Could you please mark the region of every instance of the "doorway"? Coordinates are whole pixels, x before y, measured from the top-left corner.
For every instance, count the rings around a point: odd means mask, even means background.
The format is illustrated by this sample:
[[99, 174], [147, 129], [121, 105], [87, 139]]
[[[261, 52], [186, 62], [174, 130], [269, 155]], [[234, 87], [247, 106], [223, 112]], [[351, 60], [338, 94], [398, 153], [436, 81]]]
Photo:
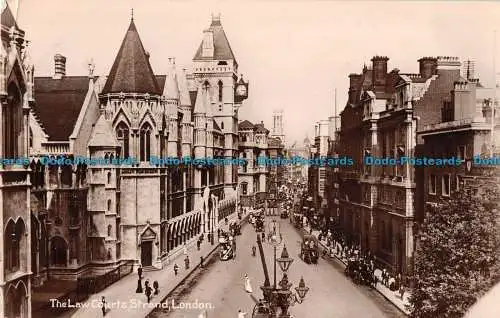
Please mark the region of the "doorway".
[[143, 267], [152, 265], [152, 241], [143, 241], [141, 245], [141, 263]]

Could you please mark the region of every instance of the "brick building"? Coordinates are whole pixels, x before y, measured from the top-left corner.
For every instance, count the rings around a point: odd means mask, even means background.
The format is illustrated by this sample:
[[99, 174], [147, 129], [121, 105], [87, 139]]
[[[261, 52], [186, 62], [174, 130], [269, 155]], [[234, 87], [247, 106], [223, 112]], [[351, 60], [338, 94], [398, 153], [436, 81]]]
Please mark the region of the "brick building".
[[419, 58], [419, 74], [402, 73], [396, 69], [388, 72], [388, 57], [375, 56], [372, 60], [372, 68], [364, 67], [362, 74], [350, 74], [349, 101], [341, 114], [341, 127], [339, 145], [339, 152], [354, 159], [354, 166], [339, 169], [339, 201], [340, 223], [347, 241], [373, 253], [379, 263], [395, 273], [400, 272], [404, 275], [410, 271], [414, 248], [414, 222], [422, 213], [422, 193], [417, 189], [417, 185], [422, 183], [423, 171], [408, 164], [391, 166], [363, 165], [363, 159], [370, 156], [379, 157], [399, 158], [403, 156], [413, 157], [422, 155], [423, 140], [417, 137], [417, 132], [427, 125], [437, 123], [441, 120], [441, 108], [448, 98], [454, 84], [460, 77], [460, 63], [456, 57]]
[[[155, 74], [149, 60], [149, 53], [144, 50], [134, 19], [131, 20], [108, 76], [93, 75], [93, 65], [89, 63], [89, 74], [82, 76], [68, 76], [65, 67], [66, 57], [56, 54], [54, 76], [35, 78], [35, 102], [32, 108], [30, 127], [30, 140], [33, 192], [31, 197], [33, 217], [40, 226], [38, 236], [33, 238], [32, 245], [40, 247], [32, 253], [34, 282], [41, 285], [47, 278], [72, 280], [85, 275], [92, 275], [111, 270], [124, 263], [160, 268], [174, 253], [179, 253], [183, 244], [194, 240], [198, 234], [216, 231], [220, 220], [235, 212], [236, 201], [237, 169], [234, 165], [219, 166], [160, 164], [150, 161], [151, 157], [234, 158], [237, 151], [237, 126], [238, 110], [247, 96], [248, 83], [237, 77], [238, 65], [221, 24], [220, 17], [214, 16], [193, 59], [192, 73], [178, 69], [174, 58], [169, 58], [169, 66], [164, 76]], [[121, 165], [105, 163], [44, 166], [42, 157], [63, 155], [69, 158], [84, 157], [98, 159], [134, 159]]]
[[454, 87], [449, 96], [442, 106], [442, 117], [439, 123], [424, 126], [418, 134], [424, 141], [423, 154], [428, 157], [447, 158], [453, 157], [466, 161], [459, 166], [450, 166], [438, 167], [430, 166], [424, 167], [424, 181], [421, 185], [425, 203], [424, 216], [429, 210], [429, 205], [434, 205], [442, 198], [453, 198], [454, 193], [464, 187], [472, 187], [476, 191], [480, 191], [477, 187], [478, 179], [490, 179], [498, 185], [500, 175], [497, 167], [493, 164], [481, 165], [474, 161], [474, 157], [484, 158], [500, 158], [500, 120], [498, 102], [495, 102], [495, 109], [493, 113], [493, 100], [498, 96], [493, 89], [483, 87], [477, 79], [465, 76], [454, 83]]

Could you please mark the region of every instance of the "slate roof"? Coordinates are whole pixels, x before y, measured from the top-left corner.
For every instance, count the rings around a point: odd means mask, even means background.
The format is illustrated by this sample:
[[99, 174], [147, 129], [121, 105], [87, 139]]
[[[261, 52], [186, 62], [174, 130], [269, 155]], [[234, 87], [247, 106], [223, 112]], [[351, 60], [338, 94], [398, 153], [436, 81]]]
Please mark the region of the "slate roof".
[[269, 130], [264, 127], [264, 124], [260, 123], [261, 124], [257, 124], [253, 127], [255, 127], [255, 131], [258, 133], [265, 133], [265, 134], [269, 133]]
[[1, 25], [11, 28], [13, 26], [17, 29], [19, 29], [15, 18], [9, 6], [7, 1], [5, 1], [5, 6], [2, 11], [1, 16]]
[[243, 120], [245, 121], [240, 122], [238, 126], [239, 130], [252, 130], [254, 129], [254, 125], [250, 122], [247, 120]]
[[133, 19], [132, 19], [115, 60], [105, 85], [102, 92], [103, 94], [110, 93], [118, 93], [122, 92], [129, 93], [140, 93], [161, 94], [162, 92], [149, 62], [149, 58], [142, 44]]
[[213, 57], [203, 57], [202, 53], [203, 41], [201, 43], [193, 59], [194, 60], [204, 60], [208, 59], [223, 60], [232, 60], [236, 61], [235, 57], [228, 40], [221, 23], [219, 19], [214, 19], [208, 29], [209, 31], [210, 29], [213, 33], [214, 53]]
[[105, 118], [104, 114], [101, 114], [96, 123], [93, 129], [89, 142], [89, 146], [102, 146], [113, 147], [117, 147], [120, 145], [116, 139], [111, 126], [109, 122]]
[[44, 130], [49, 137], [49, 141], [68, 141], [76, 122], [84, 102], [89, 86], [89, 76], [66, 76], [59, 79], [54, 79], [51, 77], [35, 77], [34, 85], [35, 91], [35, 103], [33, 107], [34, 114], [38, 119]]

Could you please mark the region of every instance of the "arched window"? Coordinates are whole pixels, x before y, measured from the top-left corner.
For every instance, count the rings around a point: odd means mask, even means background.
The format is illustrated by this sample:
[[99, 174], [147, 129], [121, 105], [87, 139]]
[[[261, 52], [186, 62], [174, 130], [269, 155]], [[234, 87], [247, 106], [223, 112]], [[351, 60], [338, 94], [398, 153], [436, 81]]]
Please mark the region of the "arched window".
[[112, 209], [112, 201], [109, 199], [108, 198], [107, 205], [107, 211], [109, 212], [113, 212], [111, 211]]
[[111, 184], [112, 176], [111, 172], [108, 172], [107, 175], [107, 183], [108, 185]]
[[21, 100], [19, 90], [15, 84], [11, 83], [8, 88], [8, 102], [4, 110], [4, 116], [3, 121], [5, 125], [3, 144], [4, 144], [4, 158], [15, 158], [19, 156], [19, 140], [21, 132], [21, 117], [20, 113], [21, 105]]
[[108, 225], [107, 230], [107, 236], [110, 237], [112, 236], [112, 226], [110, 225]]
[[143, 162], [148, 161], [150, 157], [151, 151], [151, 136], [152, 130], [151, 126], [147, 123], [145, 123], [142, 127], [140, 131], [140, 161]]
[[127, 125], [123, 122], [120, 122], [116, 128], [116, 132], [117, 138], [121, 144], [123, 157], [125, 159], [129, 157], [129, 129]]
[[222, 81], [219, 81], [218, 84], [218, 101], [221, 102], [222, 102], [223, 94], [223, 85]]
[[9, 220], [9, 221], [5, 230], [4, 237], [4, 247], [6, 260], [6, 264], [5, 268], [10, 272], [14, 272], [20, 269], [20, 251], [25, 230], [24, 223], [21, 218], [15, 224], [13, 220]]
[[205, 81], [203, 85], [203, 89], [206, 90], [208, 90], [210, 86], [209, 82], [207, 81]]

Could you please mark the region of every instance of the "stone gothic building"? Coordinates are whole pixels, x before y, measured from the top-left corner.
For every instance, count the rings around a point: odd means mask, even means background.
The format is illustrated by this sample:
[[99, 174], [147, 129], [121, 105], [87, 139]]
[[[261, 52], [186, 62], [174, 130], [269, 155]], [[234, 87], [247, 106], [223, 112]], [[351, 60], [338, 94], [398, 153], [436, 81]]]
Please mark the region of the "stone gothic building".
[[[178, 68], [172, 57], [165, 75], [156, 75], [149, 60], [150, 54], [144, 49], [133, 17], [108, 76], [93, 75], [93, 65], [89, 63], [89, 74], [84, 76], [67, 76], [65, 68], [66, 57], [55, 55], [55, 76], [35, 78], [35, 103], [32, 108], [30, 127], [31, 170], [34, 181], [31, 199], [33, 218], [40, 224], [39, 235], [32, 239], [32, 245], [41, 247], [32, 252], [34, 283], [41, 284], [48, 278], [73, 280], [84, 275], [92, 275], [108, 271], [124, 263], [160, 268], [187, 243], [194, 242], [200, 233], [216, 232], [220, 221], [236, 211], [237, 166], [179, 165], [159, 164], [150, 158], [184, 157], [197, 158], [237, 158], [238, 111], [248, 94], [248, 83], [238, 76], [238, 65], [221, 24], [220, 17], [213, 17], [210, 27], [204, 31], [202, 42], [195, 54], [191, 73]], [[71, 165], [44, 165], [46, 156], [55, 158], [60, 155], [74, 159]], [[109, 164], [100, 159], [119, 160], [124, 164]], [[94, 160], [77, 162], [79, 157]]]
[[[25, 39], [25, 32], [18, 27], [15, 14], [18, 8], [10, 8], [8, 4], [4, 2], [1, 15], [1, 36], [2, 44], [0, 54], [0, 157], [2, 161], [0, 165], [0, 227], [3, 232], [0, 241], [0, 317], [31, 317], [31, 284], [30, 275], [32, 268], [31, 252], [33, 248], [30, 243], [30, 239], [38, 234], [33, 226], [35, 222], [30, 215], [30, 180], [27, 162], [28, 150], [28, 119], [30, 107], [33, 101], [33, 76], [34, 68], [27, 50], [28, 43]], [[19, 159], [14, 161], [9, 159]]]

